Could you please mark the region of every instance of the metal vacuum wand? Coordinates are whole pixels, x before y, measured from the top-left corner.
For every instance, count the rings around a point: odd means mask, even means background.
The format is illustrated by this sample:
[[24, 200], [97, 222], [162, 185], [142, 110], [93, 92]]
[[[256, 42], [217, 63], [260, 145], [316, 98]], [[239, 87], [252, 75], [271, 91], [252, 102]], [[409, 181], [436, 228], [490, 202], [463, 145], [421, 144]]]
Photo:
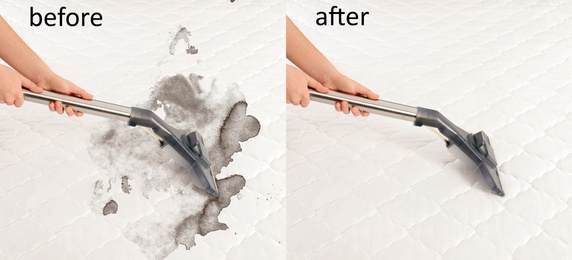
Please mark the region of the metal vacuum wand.
[[129, 126], [140, 126], [150, 128], [161, 140], [161, 148], [167, 152], [173, 159], [190, 173], [191, 180], [197, 187], [202, 189], [214, 196], [218, 196], [218, 190], [214, 176], [210, 168], [210, 162], [207, 150], [200, 134], [196, 131], [187, 135], [181, 133], [169, 125], [150, 110], [124, 106], [96, 100], [87, 100], [72, 96], [59, 94], [47, 91], [40, 93], [36, 93], [23, 89], [25, 100], [48, 105], [50, 102], [61, 101], [64, 107], [71, 106], [77, 111], [127, 122]]
[[414, 122], [417, 114], [417, 108], [410, 106], [382, 100], [373, 100], [353, 95], [350, 95], [334, 91], [330, 91], [327, 93], [321, 93], [311, 89], [309, 89], [311, 100], [333, 105], [337, 102], [342, 101], [347, 101], [349, 104], [358, 106], [362, 109], [371, 113], [394, 118]]
[[482, 131], [472, 135], [451, 122], [440, 113], [438, 111], [420, 107], [414, 107], [382, 100], [373, 100], [353, 95], [344, 94], [339, 92], [331, 91], [327, 93], [322, 93], [309, 89], [311, 100], [329, 104], [334, 104], [340, 101], [347, 101], [350, 105], [354, 105], [365, 111], [372, 113], [413, 122], [415, 126], [427, 126], [436, 128], [447, 138], [446, 142], [446, 146], [450, 152], [462, 161], [468, 164], [481, 173], [482, 178], [494, 193], [500, 196], [504, 196], [504, 192], [499, 178], [495, 156], [487, 135]]
[[128, 122], [131, 114], [131, 108], [124, 106], [105, 102], [96, 100], [87, 100], [72, 96], [59, 94], [47, 91], [43, 91], [42, 93], [35, 93], [27, 90], [23, 90], [26, 101], [31, 101], [36, 103], [48, 105], [50, 102], [61, 101], [64, 106], [71, 106], [76, 110], [85, 113]]

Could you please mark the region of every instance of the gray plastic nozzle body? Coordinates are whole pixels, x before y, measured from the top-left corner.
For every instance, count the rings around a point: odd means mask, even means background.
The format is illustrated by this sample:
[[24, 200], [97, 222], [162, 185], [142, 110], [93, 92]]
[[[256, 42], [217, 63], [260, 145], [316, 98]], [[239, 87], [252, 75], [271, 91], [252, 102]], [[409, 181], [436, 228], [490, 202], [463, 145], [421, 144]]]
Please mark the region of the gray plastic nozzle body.
[[180, 165], [184, 167], [190, 173], [191, 179], [196, 186], [205, 190], [213, 196], [218, 196], [218, 190], [214, 176], [210, 168], [210, 163], [206, 149], [202, 138], [199, 133], [195, 131], [188, 135], [181, 134], [180, 132], [173, 128], [151, 111], [133, 107], [129, 121], [129, 126], [141, 126], [149, 128], [163, 140], [162, 148]]

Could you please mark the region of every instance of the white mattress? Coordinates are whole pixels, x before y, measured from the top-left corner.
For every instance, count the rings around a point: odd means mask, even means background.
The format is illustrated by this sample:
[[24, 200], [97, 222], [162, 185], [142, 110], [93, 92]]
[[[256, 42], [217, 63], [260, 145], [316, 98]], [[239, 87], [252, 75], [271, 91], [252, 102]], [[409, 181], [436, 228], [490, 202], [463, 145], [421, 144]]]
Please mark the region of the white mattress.
[[[506, 195], [501, 197], [491, 194], [463, 164], [452, 156], [434, 134], [403, 121], [373, 115], [367, 118], [357, 118], [335, 112], [333, 107], [313, 102], [307, 109], [289, 106], [287, 110], [287, 168], [288, 172], [287, 199], [288, 208], [287, 229], [289, 259], [572, 259], [572, 139], [569, 133], [572, 128], [572, 53], [571, 47], [572, 5], [569, 1], [343, 1], [313, 1], [291, 0], [287, 7], [289, 16], [308, 37], [342, 72], [380, 94], [382, 99], [439, 110], [454, 123], [471, 132], [485, 131], [490, 138], [498, 161], [500, 176]], [[369, 11], [365, 26], [346, 27], [332, 26], [319, 27], [315, 24], [316, 12], [329, 9], [334, 4], [347, 11]]]
[[[156, 112], [182, 131], [200, 130], [209, 146], [214, 144], [224, 116], [233, 104], [243, 101], [249, 105], [242, 113], [256, 118], [260, 125], [260, 133], [240, 143], [242, 151], [232, 154], [232, 161], [225, 167], [220, 161], [219, 185], [232, 177], [236, 185], [226, 207], [210, 216], [224, 224], [215, 231], [194, 236], [194, 247], [187, 236], [184, 243], [175, 241], [173, 235], [176, 225], [201, 212], [208, 198], [192, 188], [184, 174], [176, 174], [174, 163], [167, 161], [152, 139], [142, 131], [105, 119], [88, 115], [81, 118], [69, 118], [48, 111], [47, 107], [28, 102], [20, 109], [4, 106], [0, 110], [0, 259], [190, 259], [267, 259], [285, 255], [285, 210], [283, 206], [285, 194], [285, 108], [283, 104], [284, 74], [284, 5], [283, 1], [143, 1], [112, 2], [82, 1], [8, 1], [0, 3], [0, 13], [55, 72], [94, 94], [96, 99], [129, 106], [148, 106], [152, 90], [161, 80], [179, 74], [186, 78], [192, 73], [205, 77], [200, 84], [203, 101], [218, 109], [212, 120], [179, 122], [159, 107]], [[103, 13], [103, 27], [29, 27], [29, 9], [55, 12], [64, 4], [68, 11]], [[124, 148], [112, 150], [98, 141], [112, 127], [123, 137], [132, 135], [134, 143], [126, 142]], [[115, 214], [103, 215], [103, 207], [112, 200], [118, 204]], [[163, 186], [145, 186], [150, 179], [164, 180]], [[186, 39], [177, 34], [184, 26], [190, 33]], [[121, 182], [123, 176], [128, 176], [130, 188]], [[99, 154], [111, 153], [108, 162]], [[145, 154], [148, 158], [134, 158], [134, 154]]]

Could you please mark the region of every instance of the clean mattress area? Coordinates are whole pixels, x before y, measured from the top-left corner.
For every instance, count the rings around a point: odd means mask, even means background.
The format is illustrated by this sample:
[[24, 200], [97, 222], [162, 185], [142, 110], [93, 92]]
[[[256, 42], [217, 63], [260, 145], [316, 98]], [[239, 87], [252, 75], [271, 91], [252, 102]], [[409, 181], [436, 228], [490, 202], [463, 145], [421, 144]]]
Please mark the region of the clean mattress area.
[[572, 140], [569, 134], [572, 124], [572, 76], [572, 37], [567, 31], [572, 25], [571, 4], [565, 1], [524, 2], [518, 1], [419, 1], [411, 2], [389, 1], [354, 1], [350, 8], [370, 11], [367, 27], [317, 27], [311, 10], [325, 10], [336, 3], [293, 0], [288, 4], [288, 15], [300, 29], [332, 62], [341, 72], [380, 94], [382, 99], [439, 110], [453, 122], [468, 131], [484, 130], [489, 136], [499, 165], [500, 176], [506, 195], [501, 197], [489, 193], [472, 172], [447, 151], [442, 141], [429, 131], [399, 120], [373, 115], [363, 119], [336, 113], [333, 107], [314, 102], [306, 109], [291, 106], [287, 108], [288, 170], [287, 225], [289, 259], [524, 259], [557, 258], [571, 254], [572, 230], [571, 192], [572, 176]]

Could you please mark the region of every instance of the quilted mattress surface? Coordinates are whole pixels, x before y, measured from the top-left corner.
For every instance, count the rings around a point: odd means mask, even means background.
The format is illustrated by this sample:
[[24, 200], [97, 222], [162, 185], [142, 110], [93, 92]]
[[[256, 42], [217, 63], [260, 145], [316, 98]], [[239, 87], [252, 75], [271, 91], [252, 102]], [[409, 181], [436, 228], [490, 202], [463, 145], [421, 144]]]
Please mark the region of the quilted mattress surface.
[[[366, 118], [356, 118], [336, 112], [331, 106], [312, 102], [307, 109], [291, 106], [287, 107], [287, 209], [288, 259], [572, 259], [572, 141], [572, 47], [572, 4], [568, 1], [366, 1], [313, 1], [291, 0], [287, 7], [289, 17], [341, 72], [380, 94], [381, 99], [438, 110], [459, 126], [473, 133], [482, 130], [489, 135], [498, 161], [500, 176], [506, 195], [498, 198], [477, 180], [476, 175], [448, 152], [440, 139], [425, 129], [414, 127], [409, 122], [373, 115]], [[345, 11], [369, 11], [365, 26], [316, 26], [316, 12], [329, 11], [332, 5], [337, 5]]]
[[[0, 259], [273, 259], [285, 257], [285, 156], [284, 55], [284, 1], [277, 1], [121, 1], [9, 1], [0, 2], [0, 13], [15, 30], [54, 71], [95, 95], [96, 99], [123, 105], [150, 108], [180, 131], [188, 133], [198, 128], [213, 152], [209, 154], [219, 181], [219, 188], [227, 194], [217, 201], [197, 191], [176, 165], [164, 157], [153, 138], [140, 129], [132, 128], [121, 122], [89, 115], [75, 119], [49, 112], [47, 107], [28, 102], [21, 108], [2, 106], [0, 112]], [[29, 27], [29, 6], [43, 13], [56, 12], [64, 5], [67, 12], [100, 12], [103, 16], [102, 27]], [[187, 95], [186, 91], [195, 91], [197, 111], [176, 112], [189, 103], [176, 103], [178, 97]], [[233, 147], [223, 149], [218, 146], [219, 131]], [[203, 119], [196, 121], [189, 113]]]

